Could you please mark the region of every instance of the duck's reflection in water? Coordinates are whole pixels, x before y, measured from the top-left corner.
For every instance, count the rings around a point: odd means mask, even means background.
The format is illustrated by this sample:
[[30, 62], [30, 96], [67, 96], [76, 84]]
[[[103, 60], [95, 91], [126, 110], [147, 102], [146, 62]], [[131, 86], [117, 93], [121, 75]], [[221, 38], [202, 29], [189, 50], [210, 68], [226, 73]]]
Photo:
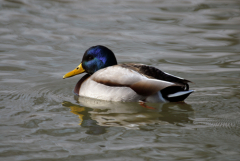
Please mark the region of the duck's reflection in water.
[[92, 99], [80, 97], [75, 97], [80, 104], [73, 104], [69, 102], [63, 102], [63, 106], [71, 108], [71, 112], [79, 116], [80, 122], [81, 127], [87, 127], [90, 129], [86, 132], [89, 134], [101, 134], [106, 132], [106, 128], [110, 126], [119, 127], [123, 127], [129, 129], [138, 129], [143, 126], [154, 124], [170, 124], [168, 123], [179, 125], [193, 122], [189, 117], [193, 117], [193, 110], [190, 105], [183, 102], [177, 103], [157, 103], [153, 104], [152, 102], [147, 104], [155, 109], [149, 109], [142, 106], [138, 103], [131, 103], [111, 102]]

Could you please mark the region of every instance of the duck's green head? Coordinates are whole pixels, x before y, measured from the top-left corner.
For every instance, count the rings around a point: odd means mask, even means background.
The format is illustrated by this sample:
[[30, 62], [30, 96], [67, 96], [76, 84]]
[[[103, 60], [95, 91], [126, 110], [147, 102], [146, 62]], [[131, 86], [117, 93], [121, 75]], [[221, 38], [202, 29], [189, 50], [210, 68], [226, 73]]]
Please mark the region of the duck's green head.
[[72, 71], [64, 75], [63, 78], [71, 77], [72, 76], [83, 73], [83, 72], [87, 72], [88, 74], [92, 74], [100, 69], [117, 64], [117, 61], [115, 56], [113, 52], [105, 46], [98, 45], [96, 46], [90, 47], [84, 54], [82, 59], [82, 63], [76, 68]]

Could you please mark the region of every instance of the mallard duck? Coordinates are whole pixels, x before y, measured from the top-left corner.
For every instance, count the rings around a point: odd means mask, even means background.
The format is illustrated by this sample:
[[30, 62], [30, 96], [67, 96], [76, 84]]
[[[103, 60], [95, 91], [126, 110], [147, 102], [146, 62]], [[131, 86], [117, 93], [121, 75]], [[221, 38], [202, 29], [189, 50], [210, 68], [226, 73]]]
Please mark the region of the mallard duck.
[[84, 54], [82, 60], [81, 64], [72, 71], [64, 75], [63, 78], [67, 78], [84, 72], [88, 73], [82, 77], [75, 86], [74, 93], [80, 96], [109, 101], [122, 102], [136, 102], [140, 101], [147, 102], [175, 102], [182, 101], [190, 95], [194, 91], [189, 89], [189, 85], [187, 84], [191, 81], [178, 77], [177, 77], [162, 71], [154, 67], [142, 64], [126, 63], [122, 64], [118, 64], [115, 56], [113, 52], [105, 46], [98, 45], [89, 48]]

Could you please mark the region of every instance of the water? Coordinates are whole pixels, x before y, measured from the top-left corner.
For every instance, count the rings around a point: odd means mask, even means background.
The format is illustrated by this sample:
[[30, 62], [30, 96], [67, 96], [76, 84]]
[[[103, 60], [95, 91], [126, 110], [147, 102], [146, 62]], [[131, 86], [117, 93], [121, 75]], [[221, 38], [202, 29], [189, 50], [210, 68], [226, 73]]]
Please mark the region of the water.
[[[0, 0], [0, 160], [6, 161], [19, 160], [49, 161], [82, 160], [127, 160], [151, 161], [156, 160], [212, 160], [222, 161], [231, 160], [240, 160], [240, 90], [240, 2], [236, 0], [196, 0], [192, 1], [166, 0], [156, 0], [106, 1], [88, 0], [83, 1], [73, 0]], [[189, 87], [197, 91], [189, 96], [184, 103], [147, 104], [155, 109], [144, 108], [136, 103], [116, 103], [106, 102], [77, 97], [73, 95], [72, 90], [81, 76], [63, 80], [62, 76], [67, 72], [75, 68], [80, 62], [83, 54], [88, 47], [99, 44], [105, 45], [114, 51], [119, 63], [130, 62], [145, 63], [159, 68], [164, 71], [194, 81]]]

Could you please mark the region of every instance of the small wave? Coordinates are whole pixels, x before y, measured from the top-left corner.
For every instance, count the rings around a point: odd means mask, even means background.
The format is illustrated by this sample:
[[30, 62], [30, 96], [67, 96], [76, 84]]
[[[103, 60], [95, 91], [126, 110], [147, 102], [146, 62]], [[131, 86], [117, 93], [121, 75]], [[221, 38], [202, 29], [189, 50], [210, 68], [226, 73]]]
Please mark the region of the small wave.
[[240, 127], [240, 119], [239, 121], [240, 113], [238, 112], [236, 113], [230, 113], [222, 115], [217, 115], [211, 116], [208, 118], [200, 118], [194, 119], [194, 124], [199, 125], [204, 125], [216, 127], [233, 128]]

